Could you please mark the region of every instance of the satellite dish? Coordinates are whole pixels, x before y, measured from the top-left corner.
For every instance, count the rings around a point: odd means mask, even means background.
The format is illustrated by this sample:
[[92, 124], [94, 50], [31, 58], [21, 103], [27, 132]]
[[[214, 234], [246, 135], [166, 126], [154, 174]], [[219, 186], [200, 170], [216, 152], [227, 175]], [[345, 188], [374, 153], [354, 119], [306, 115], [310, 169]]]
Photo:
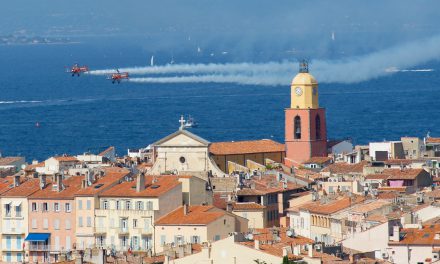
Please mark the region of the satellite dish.
[[40, 184], [40, 188], [44, 188], [45, 185], [42, 181]]
[[286, 233], [286, 234], [288, 237], [292, 237], [293, 236], [293, 232], [291, 230], [287, 230]]
[[253, 234], [247, 234], [246, 237], [248, 240], [253, 240]]

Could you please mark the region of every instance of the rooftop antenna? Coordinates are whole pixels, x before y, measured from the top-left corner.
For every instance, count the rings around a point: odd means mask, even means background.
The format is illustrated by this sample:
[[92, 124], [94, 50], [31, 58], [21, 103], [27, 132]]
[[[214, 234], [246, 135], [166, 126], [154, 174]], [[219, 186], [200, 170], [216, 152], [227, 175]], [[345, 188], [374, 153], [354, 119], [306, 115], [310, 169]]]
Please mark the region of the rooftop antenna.
[[306, 59], [302, 59], [301, 61], [300, 59], [299, 66], [299, 72], [302, 73], [307, 73], [309, 72], [308, 61]]

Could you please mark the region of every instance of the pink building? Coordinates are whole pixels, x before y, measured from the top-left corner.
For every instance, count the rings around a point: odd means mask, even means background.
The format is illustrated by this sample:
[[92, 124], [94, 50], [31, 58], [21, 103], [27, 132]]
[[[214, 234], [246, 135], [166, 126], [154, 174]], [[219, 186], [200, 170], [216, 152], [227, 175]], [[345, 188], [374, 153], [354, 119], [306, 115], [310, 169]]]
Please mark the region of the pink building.
[[[60, 174], [56, 174], [50, 183], [44, 175], [40, 176], [40, 189], [28, 197], [29, 207], [29, 215], [28, 219], [29, 233], [25, 240], [27, 241], [26, 252], [29, 256], [29, 262], [54, 262], [59, 260], [61, 254], [70, 254], [71, 250], [75, 247], [75, 209], [74, 196], [81, 187], [81, 182], [83, 178], [74, 176], [66, 179]], [[88, 221], [92, 221], [92, 215]]]

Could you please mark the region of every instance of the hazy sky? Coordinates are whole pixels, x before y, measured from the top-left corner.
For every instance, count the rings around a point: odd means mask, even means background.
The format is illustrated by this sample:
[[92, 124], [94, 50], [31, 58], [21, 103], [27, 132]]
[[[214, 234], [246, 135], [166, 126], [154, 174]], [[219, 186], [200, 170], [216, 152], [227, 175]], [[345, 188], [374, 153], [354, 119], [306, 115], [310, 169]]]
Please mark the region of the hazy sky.
[[[440, 7], [440, 0], [367, 0], [323, 1], [309, 0], [305, 1], [285, 0], [270, 1], [246, 0], [235, 1], [217, 0], [165, 0], [157, 1], [135, 0], [131, 1], [97, 0], [43, 0], [35, 1], [26, 1], [5, 1], [0, 11], [0, 34], [9, 34], [20, 30], [39, 35], [58, 35], [78, 37], [95, 35], [102, 36], [144, 36], [159, 47], [178, 46], [189, 39], [198, 45], [226, 47], [230, 49], [246, 50], [258, 47], [262, 49], [300, 49], [312, 47], [319, 52], [325, 53], [332, 49], [332, 45], [336, 40], [344, 48], [345, 52], [361, 53], [384, 48], [404, 42], [432, 36], [440, 33], [438, 11]], [[334, 31], [335, 41], [330, 37]]]

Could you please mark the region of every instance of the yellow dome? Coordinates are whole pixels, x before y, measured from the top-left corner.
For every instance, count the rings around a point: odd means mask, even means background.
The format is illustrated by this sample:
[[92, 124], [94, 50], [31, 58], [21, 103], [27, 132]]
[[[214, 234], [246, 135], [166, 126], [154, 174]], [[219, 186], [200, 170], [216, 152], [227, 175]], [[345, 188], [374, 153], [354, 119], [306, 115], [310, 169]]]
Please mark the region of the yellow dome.
[[314, 86], [318, 84], [315, 78], [309, 73], [299, 73], [293, 78], [292, 83], [292, 85], [312, 85]]

